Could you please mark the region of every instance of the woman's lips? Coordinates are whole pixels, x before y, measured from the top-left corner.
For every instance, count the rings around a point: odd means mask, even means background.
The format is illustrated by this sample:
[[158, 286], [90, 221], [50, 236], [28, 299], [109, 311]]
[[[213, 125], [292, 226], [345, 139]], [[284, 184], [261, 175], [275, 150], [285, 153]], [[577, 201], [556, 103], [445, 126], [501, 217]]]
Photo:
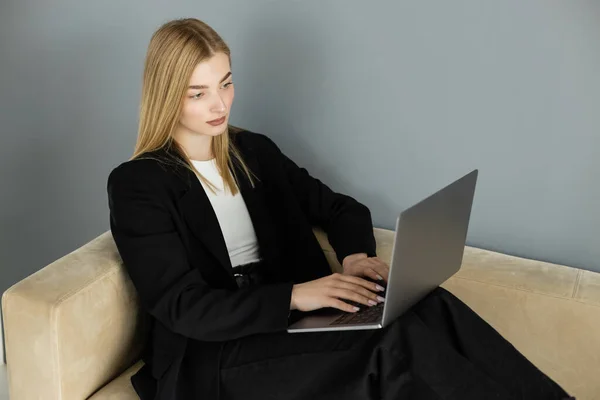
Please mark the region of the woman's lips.
[[213, 126], [217, 126], [223, 124], [225, 122], [226, 116], [224, 116], [220, 118], [215, 120], [209, 121], [207, 123]]

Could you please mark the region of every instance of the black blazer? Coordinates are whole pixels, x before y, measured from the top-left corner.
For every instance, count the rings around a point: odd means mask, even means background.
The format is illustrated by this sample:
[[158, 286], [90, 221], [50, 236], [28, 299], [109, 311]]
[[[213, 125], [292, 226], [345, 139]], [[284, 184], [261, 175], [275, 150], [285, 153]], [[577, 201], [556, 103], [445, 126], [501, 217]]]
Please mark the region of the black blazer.
[[349, 254], [364, 252], [371, 256], [377, 255], [370, 210], [351, 197], [335, 192], [284, 155], [271, 139], [262, 134], [244, 131], [230, 134], [231, 139], [238, 147], [247, 165], [259, 179], [254, 189], [237, 164], [238, 186], [249, 212], [257, 237], [261, 257], [268, 267], [266, 284], [242, 289], [237, 288], [226, 246], [216, 215], [199, 180], [190, 170], [164, 163], [178, 156], [164, 149], [148, 153], [141, 159], [127, 161], [118, 166], [110, 173], [107, 184], [110, 213], [110, 228], [124, 265], [139, 295], [141, 307], [148, 315], [151, 324], [146, 345], [142, 355], [145, 365], [131, 380], [137, 391], [143, 392], [141, 398], [170, 399], [175, 391], [176, 379], [188, 340], [196, 340], [205, 355], [207, 399], [217, 398], [219, 352], [222, 342], [248, 335], [286, 330], [293, 284], [320, 278], [332, 272], [312, 229], [318, 225], [325, 231], [340, 263]]

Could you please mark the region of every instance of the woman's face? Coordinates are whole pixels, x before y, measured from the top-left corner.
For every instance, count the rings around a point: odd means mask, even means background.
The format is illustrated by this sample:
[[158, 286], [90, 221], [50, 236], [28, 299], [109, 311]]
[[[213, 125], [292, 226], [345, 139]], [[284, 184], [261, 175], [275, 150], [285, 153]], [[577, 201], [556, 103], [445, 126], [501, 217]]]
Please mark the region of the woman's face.
[[224, 132], [228, 124], [229, 114], [234, 97], [234, 90], [228, 56], [223, 53], [216, 53], [213, 57], [198, 64], [192, 74], [187, 91], [185, 95], [182, 114], [179, 122], [180, 128], [192, 134], [199, 134], [211, 136], [217, 136]]

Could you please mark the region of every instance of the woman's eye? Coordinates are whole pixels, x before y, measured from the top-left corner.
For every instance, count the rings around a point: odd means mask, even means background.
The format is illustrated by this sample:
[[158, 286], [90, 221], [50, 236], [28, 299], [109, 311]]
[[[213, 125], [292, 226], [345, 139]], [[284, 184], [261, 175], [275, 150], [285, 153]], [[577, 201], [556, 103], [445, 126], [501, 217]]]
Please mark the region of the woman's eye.
[[[190, 96], [189, 97], [193, 99], [198, 99], [204, 95], [204, 94], [205, 93], [201, 92]], [[234, 84], [232, 83], [234, 82], [229, 82], [223, 85], [224, 90], [225, 89]]]

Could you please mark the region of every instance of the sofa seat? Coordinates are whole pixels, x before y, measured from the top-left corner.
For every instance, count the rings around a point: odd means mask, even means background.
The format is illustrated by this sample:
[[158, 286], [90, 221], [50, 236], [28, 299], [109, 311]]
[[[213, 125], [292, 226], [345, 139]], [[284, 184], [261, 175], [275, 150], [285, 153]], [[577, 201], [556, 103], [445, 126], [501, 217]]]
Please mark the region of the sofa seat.
[[[143, 325], [139, 322], [136, 295], [123, 267], [109, 231], [99, 237], [16, 284], [4, 293], [2, 301], [7, 353], [9, 393], [12, 400], [30, 399], [65, 400], [120, 400], [137, 399], [129, 378], [144, 364], [139, 358]], [[597, 377], [600, 363], [600, 273], [517, 257], [466, 246], [461, 271], [441, 285], [462, 300], [497, 330], [538, 367], [579, 400], [600, 398], [600, 381]], [[390, 262], [394, 231], [375, 228], [378, 256]], [[324, 232], [316, 227], [315, 233], [334, 271], [340, 271], [340, 266]]]

